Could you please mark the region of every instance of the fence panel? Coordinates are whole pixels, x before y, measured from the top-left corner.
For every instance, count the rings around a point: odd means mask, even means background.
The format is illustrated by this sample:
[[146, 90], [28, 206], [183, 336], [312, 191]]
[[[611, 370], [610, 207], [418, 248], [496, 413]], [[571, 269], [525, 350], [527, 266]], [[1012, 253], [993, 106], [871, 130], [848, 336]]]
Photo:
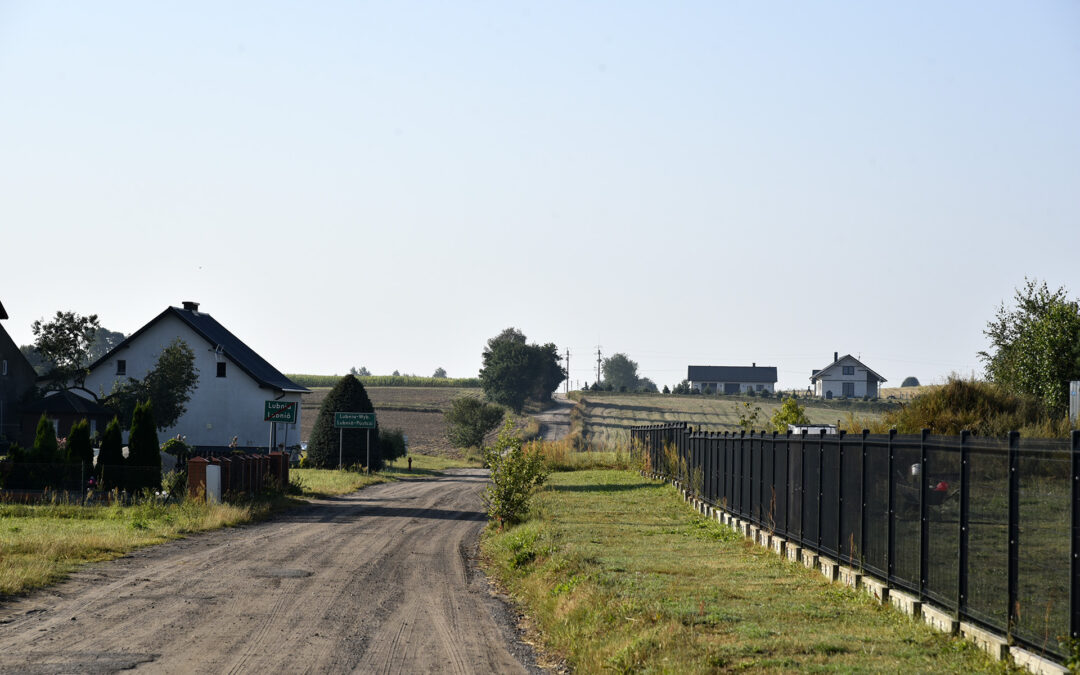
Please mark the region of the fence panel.
[[927, 543], [928, 547], [925, 594], [942, 607], [952, 610], [957, 609], [957, 592], [959, 580], [959, 568], [956, 562], [959, 558], [960, 516], [960, 505], [959, 494], [961, 475], [960, 456], [960, 440], [958, 436], [927, 436], [926, 467], [922, 474], [927, 499], [926, 512]]
[[863, 435], [847, 437], [841, 442], [841, 453], [840, 471], [841, 481], [839, 493], [841, 501], [839, 525], [839, 551], [841, 560], [855, 564], [862, 550], [862, 490], [863, 480], [862, 459]]
[[788, 455], [789, 462], [788, 477], [789, 482], [788, 525], [789, 538], [796, 542], [802, 543], [804, 539], [804, 530], [803, 523], [804, 519], [803, 506], [805, 501], [804, 472], [804, 449], [806, 437], [804, 434], [790, 436]]
[[889, 503], [890, 476], [889, 471], [890, 444], [888, 436], [877, 435], [866, 437], [866, 453], [864, 499], [865, 505], [863, 513], [865, 539], [863, 543], [862, 560], [863, 566], [869, 571], [880, 578], [887, 578], [889, 573], [889, 562], [888, 558], [890, 526]]
[[921, 499], [921, 436], [894, 436], [892, 448], [893, 459], [891, 476], [893, 501], [891, 523], [893, 557], [890, 561], [891, 573], [889, 582], [918, 595], [921, 590], [921, 531], [920, 527]]
[[968, 545], [968, 592], [965, 606], [961, 608], [964, 614], [990, 626], [1007, 626], [1008, 568], [1008, 441], [999, 439], [973, 438], [970, 442], [969, 458], [970, 466]]
[[834, 559], [839, 558], [841, 480], [840, 479], [840, 443], [842, 436], [821, 434], [819, 440], [820, 446], [820, 518], [820, 529], [821, 551]]

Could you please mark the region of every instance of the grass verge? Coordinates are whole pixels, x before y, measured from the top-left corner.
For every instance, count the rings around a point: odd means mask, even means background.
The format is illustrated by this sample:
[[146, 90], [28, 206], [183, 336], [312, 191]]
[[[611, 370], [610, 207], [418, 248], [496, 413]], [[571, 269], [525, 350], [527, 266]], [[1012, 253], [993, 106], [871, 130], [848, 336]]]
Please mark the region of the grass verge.
[[856, 591], [825, 581], [821, 576], [751, 544], [727, 528], [693, 513], [671, 487], [627, 471], [592, 470], [551, 474], [545, 490], [537, 495], [531, 520], [502, 532], [486, 530], [482, 544], [488, 572], [499, 580], [532, 619], [544, 645], [577, 672], [711, 672], [727, 670], [845, 672], [1003, 672], [1005, 668], [966, 642], [939, 634]]
[[80, 564], [116, 558], [134, 549], [182, 537], [187, 534], [231, 526], [263, 518], [273, 512], [294, 504], [293, 500], [278, 496], [239, 504], [207, 504], [191, 500], [178, 504], [147, 503], [132, 506], [108, 505], [85, 506], [78, 504], [60, 503], [36, 505], [0, 504], [0, 597], [21, 593], [59, 581]]

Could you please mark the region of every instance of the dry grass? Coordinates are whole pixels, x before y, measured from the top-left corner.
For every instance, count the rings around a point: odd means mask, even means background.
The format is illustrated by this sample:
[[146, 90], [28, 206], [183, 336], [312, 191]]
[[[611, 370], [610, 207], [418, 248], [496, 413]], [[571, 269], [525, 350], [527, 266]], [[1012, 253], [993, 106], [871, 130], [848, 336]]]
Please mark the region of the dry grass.
[[936, 389], [943, 385], [921, 385], [914, 387], [904, 387], [882, 388], [879, 393], [881, 397], [887, 399], [891, 397], [902, 400], [907, 400]]
[[132, 506], [87, 506], [63, 503], [34, 505], [0, 504], [0, 595], [11, 595], [47, 585], [63, 578], [80, 564], [118, 557], [133, 549], [160, 543], [192, 533], [232, 526], [263, 517], [285, 504], [285, 500], [269, 500], [239, 504], [207, 504], [191, 500], [179, 504], [166, 505], [151, 503]]

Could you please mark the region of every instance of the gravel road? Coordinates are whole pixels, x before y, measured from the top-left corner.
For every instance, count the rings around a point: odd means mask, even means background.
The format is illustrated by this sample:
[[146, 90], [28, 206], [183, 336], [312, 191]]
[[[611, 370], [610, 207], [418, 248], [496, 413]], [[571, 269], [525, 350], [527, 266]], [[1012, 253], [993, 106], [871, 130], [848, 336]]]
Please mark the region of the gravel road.
[[575, 403], [569, 400], [562, 393], [554, 393], [553, 398], [553, 407], [541, 413], [532, 416], [540, 423], [541, 438], [548, 441], [560, 441], [570, 432], [570, 412]]
[[420, 672], [491, 673], [537, 672], [531, 650], [518, 639], [510, 610], [493, 592], [475, 565], [476, 542], [485, 520], [480, 498], [487, 472], [477, 469], [457, 469], [440, 478], [381, 484], [343, 497], [318, 501], [264, 523], [213, 532], [137, 551], [118, 560], [83, 567], [69, 581], [0, 607], [0, 673], [101, 673], [132, 668], [160, 673], [337, 672], [415, 673]]

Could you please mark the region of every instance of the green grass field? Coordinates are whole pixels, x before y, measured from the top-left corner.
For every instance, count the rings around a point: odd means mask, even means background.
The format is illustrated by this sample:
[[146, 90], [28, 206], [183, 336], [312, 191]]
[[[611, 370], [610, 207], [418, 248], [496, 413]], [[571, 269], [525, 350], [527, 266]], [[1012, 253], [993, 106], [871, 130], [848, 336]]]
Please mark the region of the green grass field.
[[770, 672], [1005, 672], [1005, 666], [994, 663], [974, 646], [935, 632], [888, 607], [879, 606], [865, 594], [826, 581], [820, 575], [750, 543], [727, 528], [697, 515], [682, 501], [674, 488], [627, 471], [580, 471], [553, 474], [537, 499], [530, 521], [502, 532], [487, 530], [482, 543], [488, 569], [526, 611], [544, 647], [576, 672], [656, 672], [689, 673], [729, 671]]
[[[674, 422], [685, 422], [696, 428], [700, 427], [706, 431], [739, 431], [738, 416], [744, 402], [761, 409], [755, 430], [772, 430], [768, 420], [781, 403], [775, 398], [722, 397], [710, 396], [682, 396], [635, 394], [588, 393], [580, 395], [579, 402], [584, 438], [595, 446], [627, 442], [629, 429], [633, 426]], [[851, 402], [846, 405], [807, 399], [800, 400], [811, 423], [828, 424], [844, 423], [849, 411], [868, 420], [881, 419], [880, 405]]]

